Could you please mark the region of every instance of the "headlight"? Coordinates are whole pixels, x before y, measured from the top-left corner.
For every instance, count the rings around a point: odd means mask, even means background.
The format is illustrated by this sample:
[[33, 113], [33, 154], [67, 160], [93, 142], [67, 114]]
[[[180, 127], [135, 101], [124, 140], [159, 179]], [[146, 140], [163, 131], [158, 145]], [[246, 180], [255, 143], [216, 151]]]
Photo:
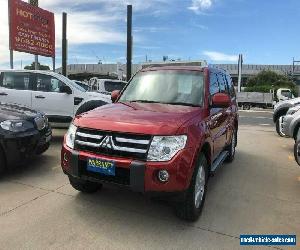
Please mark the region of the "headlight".
[[154, 136], [149, 149], [147, 160], [150, 161], [168, 161], [172, 159], [174, 155], [185, 147], [187, 139], [187, 135], [181, 135], [179, 136]]
[[69, 148], [74, 149], [74, 145], [76, 132], [77, 128], [75, 125], [71, 124], [66, 134], [66, 144]]
[[292, 115], [297, 112], [300, 108], [299, 106], [295, 106], [297, 107], [293, 107], [288, 110], [287, 115]]
[[6, 120], [0, 123], [0, 127], [5, 130], [13, 132], [23, 132], [34, 128], [34, 124], [32, 122], [24, 120]]

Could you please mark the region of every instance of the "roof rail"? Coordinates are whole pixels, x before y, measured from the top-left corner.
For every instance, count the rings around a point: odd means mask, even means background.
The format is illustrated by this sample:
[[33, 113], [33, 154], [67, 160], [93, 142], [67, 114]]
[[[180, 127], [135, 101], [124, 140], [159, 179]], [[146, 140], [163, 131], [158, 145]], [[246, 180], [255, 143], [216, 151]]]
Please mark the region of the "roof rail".
[[206, 61], [204, 60], [202, 61], [177, 61], [159, 62], [154, 62], [146, 63], [142, 64], [142, 69], [144, 69], [150, 67], [155, 67], [172, 66], [198, 66], [203, 67], [208, 65]]

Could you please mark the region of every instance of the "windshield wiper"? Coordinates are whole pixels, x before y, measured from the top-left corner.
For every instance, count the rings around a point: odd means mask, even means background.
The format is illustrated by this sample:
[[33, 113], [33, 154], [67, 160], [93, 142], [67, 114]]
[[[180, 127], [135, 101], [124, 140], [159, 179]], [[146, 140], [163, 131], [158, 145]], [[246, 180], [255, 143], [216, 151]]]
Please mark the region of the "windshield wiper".
[[133, 100], [128, 102], [135, 102], [148, 103], [161, 103], [157, 101], [145, 100]]
[[177, 105], [187, 106], [196, 107], [200, 107], [200, 105], [190, 103], [180, 102], [168, 102], [164, 104]]

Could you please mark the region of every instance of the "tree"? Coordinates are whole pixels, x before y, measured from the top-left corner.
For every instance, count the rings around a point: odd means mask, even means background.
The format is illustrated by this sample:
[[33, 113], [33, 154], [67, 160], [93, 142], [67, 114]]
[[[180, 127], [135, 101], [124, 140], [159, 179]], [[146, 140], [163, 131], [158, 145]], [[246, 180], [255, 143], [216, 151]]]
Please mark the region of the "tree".
[[270, 92], [270, 90], [275, 90], [275, 91], [280, 88], [287, 88], [291, 89], [294, 95], [296, 94], [296, 86], [294, 82], [291, 79], [284, 75], [276, 73], [276, 72], [268, 70], [263, 70], [255, 76], [249, 78], [246, 83], [246, 87], [245, 91], [250, 92]]
[[[23, 68], [26, 70], [35, 70], [35, 62], [34, 62], [30, 65], [28, 65]], [[45, 65], [41, 65], [39, 62], [38, 65], [39, 70], [50, 70], [49, 66]]]

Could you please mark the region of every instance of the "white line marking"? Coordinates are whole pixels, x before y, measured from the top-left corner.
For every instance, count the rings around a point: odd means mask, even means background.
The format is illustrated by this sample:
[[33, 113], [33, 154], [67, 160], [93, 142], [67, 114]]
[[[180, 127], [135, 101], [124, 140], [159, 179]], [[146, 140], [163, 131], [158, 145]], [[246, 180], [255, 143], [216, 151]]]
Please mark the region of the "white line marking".
[[271, 124], [258, 124], [261, 126], [271, 126]]
[[267, 117], [258, 116], [258, 117], [244, 116], [239, 116], [239, 118], [249, 118], [253, 119], [251, 118], [258, 119], [268, 119], [273, 120], [273, 118]]
[[266, 111], [260, 110], [239, 110], [239, 112], [252, 113], [256, 113], [254, 112], [261, 113], [268, 113], [272, 114], [275, 112], [268, 110], [264, 110]]

